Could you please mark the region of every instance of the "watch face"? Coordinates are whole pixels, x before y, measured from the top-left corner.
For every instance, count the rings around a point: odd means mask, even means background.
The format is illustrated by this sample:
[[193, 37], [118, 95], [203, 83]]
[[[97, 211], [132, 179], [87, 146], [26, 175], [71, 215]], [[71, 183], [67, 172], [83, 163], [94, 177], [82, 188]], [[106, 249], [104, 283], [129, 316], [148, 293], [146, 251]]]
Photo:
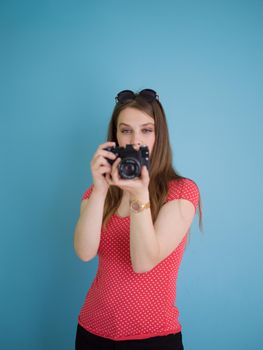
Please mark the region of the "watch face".
[[141, 208], [140, 207], [139, 203], [135, 202], [132, 203], [132, 208], [136, 211], [137, 211]]

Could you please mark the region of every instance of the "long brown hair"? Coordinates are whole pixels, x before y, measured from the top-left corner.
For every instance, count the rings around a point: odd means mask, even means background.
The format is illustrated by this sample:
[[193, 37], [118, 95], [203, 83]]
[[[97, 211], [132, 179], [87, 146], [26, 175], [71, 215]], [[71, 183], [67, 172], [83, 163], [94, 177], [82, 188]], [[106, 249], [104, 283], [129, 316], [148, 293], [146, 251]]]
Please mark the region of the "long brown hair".
[[[114, 107], [108, 128], [107, 137], [107, 141], [114, 141], [118, 146], [117, 135], [117, 123], [120, 112], [127, 107], [135, 108], [148, 114], [155, 121], [155, 142], [150, 157], [150, 165], [149, 172], [150, 176], [149, 189], [152, 219], [154, 223], [162, 206], [166, 201], [168, 190], [168, 185], [169, 181], [174, 180], [185, 179], [185, 177], [181, 175], [173, 168], [172, 161], [172, 150], [170, 145], [168, 128], [164, 110], [159, 100], [154, 100], [153, 102], [149, 103], [138, 94], [136, 94], [134, 99], [124, 104], [118, 103]], [[109, 219], [119, 206], [122, 198], [122, 190], [116, 186], [110, 186], [105, 200], [103, 218], [103, 226], [106, 227]], [[199, 198], [198, 208], [199, 214], [199, 229], [203, 232], [202, 217], [201, 198]]]

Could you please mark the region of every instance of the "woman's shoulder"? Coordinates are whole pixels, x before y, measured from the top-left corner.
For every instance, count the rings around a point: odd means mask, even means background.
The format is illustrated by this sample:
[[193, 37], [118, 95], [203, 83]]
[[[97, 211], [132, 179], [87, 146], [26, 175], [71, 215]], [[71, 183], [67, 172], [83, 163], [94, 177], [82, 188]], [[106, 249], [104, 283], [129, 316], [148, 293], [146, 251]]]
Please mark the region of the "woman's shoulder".
[[199, 190], [198, 186], [195, 181], [189, 178], [181, 177], [183, 178], [174, 179], [169, 181], [168, 186], [168, 190], [167, 201], [177, 199], [184, 199], [189, 200], [194, 204], [195, 208], [196, 208], [199, 202], [200, 193]]
[[82, 200], [89, 198], [92, 192], [94, 185], [95, 184], [92, 184], [88, 187], [87, 187], [82, 195], [81, 201]]
[[176, 190], [181, 189], [184, 187], [189, 187], [189, 186], [194, 188], [198, 188], [198, 187], [197, 183], [193, 180], [189, 178], [184, 177], [180, 177], [180, 178], [170, 180], [168, 183], [168, 188], [172, 190]]

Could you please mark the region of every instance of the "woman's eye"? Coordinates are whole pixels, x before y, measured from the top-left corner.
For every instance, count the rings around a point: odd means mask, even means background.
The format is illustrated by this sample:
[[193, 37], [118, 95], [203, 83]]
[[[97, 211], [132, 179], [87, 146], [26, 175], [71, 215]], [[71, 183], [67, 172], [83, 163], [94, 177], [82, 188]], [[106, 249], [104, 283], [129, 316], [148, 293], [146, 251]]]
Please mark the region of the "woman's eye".
[[[143, 129], [144, 134], [145, 132], [148, 133], [152, 132], [154, 130], [150, 129]], [[132, 131], [128, 129], [124, 129], [120, 131], [123, 133], [126, 133]]]

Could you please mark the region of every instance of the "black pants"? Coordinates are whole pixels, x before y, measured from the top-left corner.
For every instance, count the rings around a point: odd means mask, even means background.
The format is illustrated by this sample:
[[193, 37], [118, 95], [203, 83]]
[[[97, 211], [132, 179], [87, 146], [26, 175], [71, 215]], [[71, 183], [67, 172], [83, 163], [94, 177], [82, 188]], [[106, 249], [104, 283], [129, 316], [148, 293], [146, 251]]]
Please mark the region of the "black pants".
[[75, 350], [116, 350], [114, 349], [123, 350], [184, 350], [182, 340], [182, 336], [181, 332], [174, 334], [170, 334], [166, 336], [161, 336], [153, 337], [145, 339], [127, 340], [116, 341], [98, 336], [91, 333], [78, 324], [77, 329], [75, 343]]

